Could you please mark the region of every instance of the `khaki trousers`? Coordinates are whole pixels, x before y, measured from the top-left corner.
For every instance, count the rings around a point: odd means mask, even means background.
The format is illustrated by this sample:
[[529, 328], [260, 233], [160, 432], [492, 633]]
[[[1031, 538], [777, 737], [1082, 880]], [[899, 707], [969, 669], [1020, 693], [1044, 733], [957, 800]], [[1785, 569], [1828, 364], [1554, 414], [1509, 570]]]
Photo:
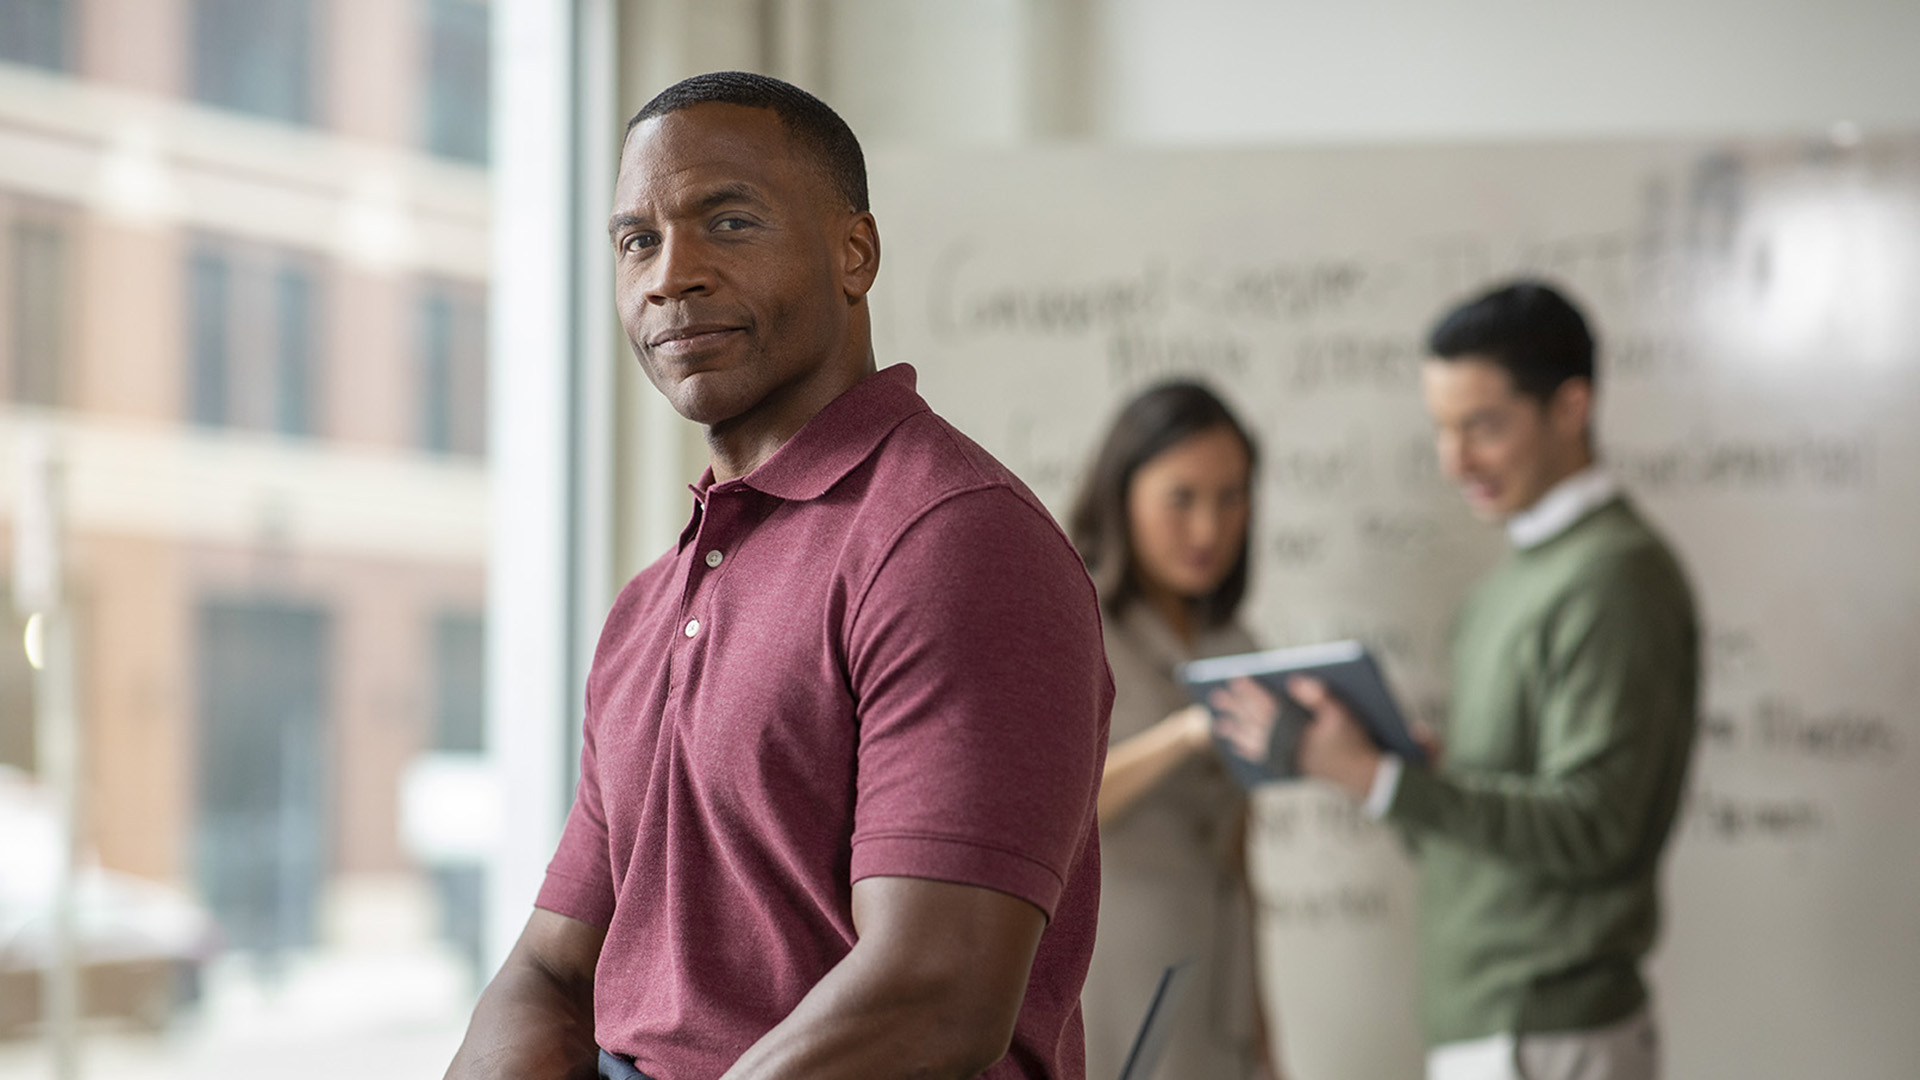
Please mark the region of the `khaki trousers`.
[[1516, 1036], [1503, 1035], [1437, 1046], [1428, 1051], [1426, 1080], [1659, 1080], [1657, 1032], [1648, 1011], [1643, 1009], [1624, 1020], [1602, 1028]]

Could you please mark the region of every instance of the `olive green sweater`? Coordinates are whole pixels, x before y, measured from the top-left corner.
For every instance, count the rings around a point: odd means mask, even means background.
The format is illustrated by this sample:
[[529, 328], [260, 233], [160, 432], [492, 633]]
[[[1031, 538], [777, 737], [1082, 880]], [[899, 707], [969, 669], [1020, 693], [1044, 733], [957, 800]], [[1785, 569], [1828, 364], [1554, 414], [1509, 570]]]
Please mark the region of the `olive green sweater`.
[[1656, 870], [1678, 806], [1696, 729], [1698, 646], [1694, 605], [1684, 574], [1670, 551], [1625, 501], [1615, 498], [1540, 546], [1518, 551], [1476, 588], [1461, 613], [1454, 644], [1452, 705], [1445, 752], [1439, 769], [1406, 768], [1387, 813], [1417, 845], [1421, 870], [1421, 1001], [1428, 1039], [1440, 1043], [1497, 1034], [1572, 1030], [1605, 1025], [1629, 1015], [1647, 999], [1639, 968], [1658, 931]]

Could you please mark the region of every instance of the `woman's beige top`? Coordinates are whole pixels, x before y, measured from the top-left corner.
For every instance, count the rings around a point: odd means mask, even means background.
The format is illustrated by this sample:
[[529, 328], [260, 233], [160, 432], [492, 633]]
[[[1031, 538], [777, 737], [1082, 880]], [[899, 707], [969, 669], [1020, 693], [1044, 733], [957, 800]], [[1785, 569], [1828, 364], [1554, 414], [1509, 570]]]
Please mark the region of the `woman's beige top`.
[[[1245, 1080], [1254, 1065], [1254, 944], [1242, 873], [1243, 795], [1213, 753], [1191, 757], [1101, 831], [1102, 889], [1098, 938], [1082, 1002], [1086, 1020], [1089, 1080], [1117, 1078], [1162, 969], [1184, 957], [1192, 957], [1197, 967], [1160, 1074], [1182, 1080]], [[1143, 603], [1105, 620], [1106, 648], [1115, 683], [1110, 746], [1145, 730], [1191, 701], [1172, 675], [1177, 665], [1191, 659], [1249, 651], [1256, 646], [1237, 624], [1203, 633], [1189, 654], [1162, 619]]]

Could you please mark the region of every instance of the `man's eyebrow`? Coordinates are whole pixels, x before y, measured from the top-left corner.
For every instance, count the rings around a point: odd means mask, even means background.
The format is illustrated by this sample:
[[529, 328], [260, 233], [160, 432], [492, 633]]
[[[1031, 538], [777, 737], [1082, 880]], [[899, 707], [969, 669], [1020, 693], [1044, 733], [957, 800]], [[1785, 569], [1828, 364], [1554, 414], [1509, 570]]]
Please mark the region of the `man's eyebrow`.
[[649, 219], [641, 215], [630, 213], [620, 213], [611, 216], [608, 226], [608, 231], [610, 235], [616, 234], [629, 227], [646, 224]]
[[694, 209], [699, 212], [708, 212], [728, 203], [749, 203], [763, 208], [767, 205], [756, 189], [751, 185], [739, 182], [721, 184], [694, 202]]
[[[736, 182], [723, 184], [700, 196], [691, 205], [691, 212], [703, 215], [728, 204], [750, 204], [759, 208], [765, 208], [769, 205], [753, 185]], [[614, 235], [630, 227], [651, 225], [652, 219], [648, 216], [631, 213], [616, 213], [609, 218], [608, 233]]]

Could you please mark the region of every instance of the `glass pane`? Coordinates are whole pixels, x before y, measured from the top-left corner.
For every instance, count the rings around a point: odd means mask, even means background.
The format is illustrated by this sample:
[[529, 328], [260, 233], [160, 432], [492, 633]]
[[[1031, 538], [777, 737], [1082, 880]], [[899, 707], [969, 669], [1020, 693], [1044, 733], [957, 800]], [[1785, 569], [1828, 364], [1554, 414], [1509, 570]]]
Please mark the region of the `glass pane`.
[[314, 23], [309, 0], [194, 0], [193, 81], [196, 97], [205, 103], [278, 120], [299, 123], [312, 122], [314, 93], [311, 57]]
[[228, 381], [230, 376], [229, 301], [230, 274], [227, 261], [220, 254], [207, 250], [198, 250], [192, 254], [188, 271], [189, 305], [190, 416], [195, 423], [218, 425], [228, 423]]
[[488, 160], [489, 94], [488, 6], [476, 0], [432, 0], [428, 23], [428, 76], [426, 110], [426, 146], [434, 154], [479, 163]]
[[63, 404], [61, 381], [65, 346], [66, 244], [60, 228], [45, 221], [26, 220], [16, 222], [13, 235], [14, 275], [13, 397], [24, 403], [52, 406]]
[[314, 943], [325, 853], [324, 784], [324, 724], [331, 673], [329, 616], [322, 609], [259, 599], [205, 601], [199, 611], [200, 703], [199, 797], [195, 842], [197, 874], [202, 893], [232, 946], [249, 954], [270, 973], [288, 950]]
[[486, 367], [485, 330], [487, 317], [483, 290], [440, 281], [429, 287], [419, 299], [420, 429], [421, 446], [434, 452], [482, 456], [486, 449]]
[[434, 671], [437, 701], [434, 747], [440, 751], [479, 752], [485, 749], [484, 730], [485, 708], [484, 683], [484, 619], [476, 614], [448, 613], [440, 615], [435, 624]]
[[454, 316], [451, 299], [438, 289], [427, 293], [420, 302], [421, 412], [421, 445], [428, 450], [444, 453], [452, 450], [454, 360], [453, 353]]
[[0, 61], [30, 65], [57, 71], [67, 68], [67, 31], [68, 5], [62, 0], [0, 0]]
[[[430, 152], [419, 132], [430, 81], [429, 0], [198, 0], [121, 4], [77, 20], [81, 5], [0, 0], [0, 49], [24, 48], [23, 11], [61, 11], [87, 64], [71, 77], [0, 78], [0, 466], [19, 458], [12, 434], [56, 417], [65, 486], [62, 549], [73, 649], [50, 668], [72, 681], [84, 762], [79, 835], [81, 887], [104, 901], [78, 942], [87, 1014], [83, 1076], [232, 1080], [266, 1071], [385, 1079], [442, 1073], [465, 1026], [479, 985], [485, 838], [470, 827], [488, 811], [483, 762], [488, 499], [484, 436], [490, 181], [478, 158]], [[36, 771], [36, 674], [27, 666], [21, 621], [0, 589], [0, 1077], [51, 1076], [38, 1013], [45, 956], [52, 890], [58, 796]], [[485, 4], [449, 17], [464, 30], [484, 90]], [[340, 133], [315, 125], [327, 85], [346, 86]], [[18, 484], [0, 484], [0, 556], [14, 527]], [[180, 88], [149, 76], [184, 66]], [[290, 124], [235, 123], [235, 110]]]
[[310, 276], [299, 267], [287, 267], [279, 271], [276, 282], [277, 335], [274, 428], [284, 434], [305, 435], [314, 431], [313, 391], [314, 385], [313, 356], [315, 352], [313, 313], [313, 284]]

